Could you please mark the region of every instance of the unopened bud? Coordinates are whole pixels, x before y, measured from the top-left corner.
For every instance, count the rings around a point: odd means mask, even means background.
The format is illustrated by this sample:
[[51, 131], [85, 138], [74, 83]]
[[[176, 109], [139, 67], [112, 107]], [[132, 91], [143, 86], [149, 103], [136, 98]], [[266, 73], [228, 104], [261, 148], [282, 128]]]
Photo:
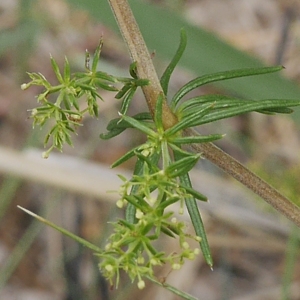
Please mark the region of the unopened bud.
[[48, 151], [44, 151], [42, 154], [42, 158], [47, 159], [49, 156], [49, 152]]
[[141, 290], [145, 288], [145, 282], [142, 280], [140, 280], [137, 285], [139, 286], [137, 287]]
[[21, 89], [24, 90], [28, 88], [29, 86], [29, 84], [24, 83], [21, 85]]

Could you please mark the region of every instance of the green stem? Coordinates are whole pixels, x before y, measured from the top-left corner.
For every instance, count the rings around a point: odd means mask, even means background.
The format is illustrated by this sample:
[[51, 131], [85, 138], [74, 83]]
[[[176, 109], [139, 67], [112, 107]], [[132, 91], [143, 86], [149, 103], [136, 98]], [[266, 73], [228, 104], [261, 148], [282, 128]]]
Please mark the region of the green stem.
[[170, 162], [170, 157], [168, 147], [168, 145], [166, 141], [163, 141], [161, 146], [162, 156], [163, 170], [164, 170], [169, 166]]
[[146, 276], [149, 280], [158, 285], [165, 288], [166, 289], [179, 296], [183, 299], [190, 300], [200, 300], [197, 298], [193, 297], [193, 296], [182, 291], [177, 289], [174, 287], [166, 283], [162, 283], [149, 276]]
[[16, 206], [28, 214], [32, 216], [42, 223], [47, 225], [67, 236], [74, 240], [80, 244], [90, 249], [96, 253], [101, 253], [102, 251], [102, 249], [93, 244], [86, 240], [61, 227], [51, 222], [24, 208], [20, 206]]

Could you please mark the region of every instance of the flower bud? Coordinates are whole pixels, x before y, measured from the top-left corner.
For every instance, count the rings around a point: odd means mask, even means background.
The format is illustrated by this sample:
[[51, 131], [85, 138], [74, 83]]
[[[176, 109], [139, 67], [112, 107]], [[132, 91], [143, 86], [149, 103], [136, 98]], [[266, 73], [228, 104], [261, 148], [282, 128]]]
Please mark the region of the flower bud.
[[144, 215], [144, 214], [141, 210], [137, 209], [136, 212], [135, 216], [137, 219], [141, 219]]
[[111, 272], [113, 271], [113, 266], [110, 264], [109, 264], [105, 265], [105, 267], [106, 271]]
[[26, 90], [29, 86], [29, 84], [23, 83], [21, 86], [22, 91], [23, 90]]
[[189, 249], [189, 244], [187, 242], [183, 242], [182, 245], [183, 248], [185, 249]]
[[137, 287], [141, 290], [145, 288], [145, 282], [142, 280], [140, 280], [137, 285], [139, 286]]
[[194, 254], [197, 255], [201, 254], [200, 253], [200, 249], [199, 248], [195, 248], [194, 250]]
[[48, 151], [44, 151], [42, 154], [42, 158], [47, 159], [49, 156], [49, 152]]
[[171, 220], [172, 223], [176, 224], [177, 222], [177, 218], [175, 217], [174, 216]]
[[151, 258], [150, 260], [150, 264], [154, 266], [159, 265], [159, 261], [155, 258]]
[[137, 263], [140, 264], [144, 264], [145, 260], [144, 257], [140, 256], [137, 258]]
[[124, 201], [121, 199], [116, 202], [116, 206], [121, 209], [121, 207], [122, 209], [124, 205]]

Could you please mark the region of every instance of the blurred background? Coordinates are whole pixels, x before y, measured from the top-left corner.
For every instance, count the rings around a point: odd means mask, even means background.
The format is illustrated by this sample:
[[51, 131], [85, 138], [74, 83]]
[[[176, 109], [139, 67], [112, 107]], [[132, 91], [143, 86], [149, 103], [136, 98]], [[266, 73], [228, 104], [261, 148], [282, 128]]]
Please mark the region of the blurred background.
[[[51, 229], [35, 221], [15, 206], [20, 205], [36, 213], [100, 246], [104, 245], [111, 228], [108, 223], [123, 214], [115, 207], [116, 194], [107, 191], [117, 190], [120, 181], [116, 174], [128, 174], [135, 163], [131, 161], [117, 170], [110, 170], [109, 165], [129, 149], [144, 140], [135, 132], [129, 131], [109, 141], [100, 141], [99, 136], [111, 118], [116, 118], [119, 105], [113, 94], [101, 91], [104, 102], [99, 103], [100, 114], [98, 119], [85, 118], [74, 139], [74, 147], [65, 147], [63, 154], [53, 152], [48, 160], [42, 160], [43, 140], [48, 128], [32, 130], [29, 110], [36, 106], [35, 96], [42, 91], [35, 87], [22, 92], [19, 85], [30, 80], [26, 72], [40, 72], [51, 82], [55, 82], [49, 58], [51, 54], [61, 66], [66, 55], [74, 72], [84, 70], [84, 57], [86, 49], [92, 54], [102, 36], [104, 40], [100, 69], [116, 75], [127, 75], [130, 58], [118, 31], [107, 1], [85, 0], [0, 0], [0, 300], [116, 300], [137, 299], [174, 300], [179, 298], [147, 281], [147, 289], [141, 292], [123, 275], [118, 290], [112, 289], [101, 276], [97, 266], [97, 259], [90, 250], [85, 249]], [[300, 2], [291, 0], [212, 0], [131, 0], [131, 4], [160, 75], [174, 53], [179, 41], [179, 29], [185, 27], [188, 38], [188, 47], [179, 67], [171, 79], [170, 95], [193, 77], [203, 74], [239, 68], [281, 64], [286, 67], [282, 73], [234, 80], [202, 88], [195, 93], [223, 93], [251, 99], [281, 98], [300, 99]], [[198, 190], [209, 197], [210, 201], [200, 206], [215, 264], [212, 272], [201, 257], [186, 264], [182, 270], [173, 273], [167, 268], [159, 271], [158, 277], [200, 299], [211, 300], [231, 299], [235, 300], [300, 299], [300, 237], [299, 230], [258, 198], [207, 161], [201, 161], [191, 177]], [[300, 147], [300, 109], [295, 109], [294, 115], [274, 116], [251, 114], [205, 126], [199, 130], [205, 133], [226, 133], [226, 137], [218, 143], [220, 147], [278, 188], [284, 194], [299, 205], [300, 183], [299, 151]], [[135, 113], [146, 108], [140, 92], [130, 113]], [[172, 242], [161, 241], [165, 250], [177, 248]]]

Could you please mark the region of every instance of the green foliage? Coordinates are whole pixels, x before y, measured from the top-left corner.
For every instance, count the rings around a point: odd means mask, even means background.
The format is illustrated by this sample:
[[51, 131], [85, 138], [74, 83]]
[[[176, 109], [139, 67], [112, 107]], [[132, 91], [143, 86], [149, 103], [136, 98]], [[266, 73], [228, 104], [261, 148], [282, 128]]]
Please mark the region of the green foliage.
[[[135, 78], [128, 78], [116, 77], [97, 70], [98, 64], [100, 57], [102, 45], [102, 39], [95, 52], [93, 59], [91, 69], [90, 66], [90, 54], [86, 52], [85, 64], [86, 72], [71, 74], [70, 65], [66, 57], [62, 74], [57, 63], [53, 57], [50, 58], [53, 70], [58, 81], [57, 85], [52, 85], [41, 73], [28, 73], [31, 81], [21, 86], [22, 89], [26, 89], [33, 85], [42, 86], [45, 90], [38, 95], [37, 100], [40, 106], [31, 110], [31, 117], [33, 120], [33, 126], [43, 126], [50, 121], [54, 123], [45, 138], [44, 145], [45, 147], [51, 138], [52, 142], [50, 148], [42, 154], [45, 159], [54, 148], [62, 151], [64, 144], [72, 145], [71, 134], [76, 132], [76, 128], [81, 125], [81, 121], [86, 113], [93, 117], [98, 117], [98, 99], [103, 100], [101, 96], [98, 92], [99, 88], [105, 90], [114, 92], [118, 91], [117, 98], [123, 98], [123, 103], [122, 112], [126, 113], [129, 104], [137, 87], [148, 83], [148, 81]], [[116, 84], [123, 83], [124, 85], [120, 92]], [[134, 67], [132, 66], [132, 75]], [[126, 92], [122, 93], [125, 88]]]
[[[172, 269], [180, 269], [186, 259], [194, 259], [200, 250], [190, 248], [189, 239], [198, 241], [206, 262], [211, 268], [213, 263], [201, 216], [196, 201], [207, 201], [206, 197], [194, 189], [188, 174], [202, 156], [182, 149], [185, 144], [210, 142], [222, 138], [223, 134], [200, 135], [195, 132], [195, 136], [184, 136], [184, 130], [203, 124], [253, 111], [270, 114], [293, 112], [289, 107], [300, 105], [300, 100], [265, 100], [257, 101], [234, 98], [220, 95], [207, 95], [195, 97], [182, 101], [184, 96], [198, 87], [208, 83], [240, 77], [270, 73], [279, 71], [281, 67], [236, 70], [201, 76], [187, 83], [170, 100], [170, 105], [179, 122], [166, 130], [163, 126], [163, 101], [168, 92], [168, 86], [171, 75], [181, 57], [186, 46], [186, 36], [182, 30], [180, 45], [174, 57], [161, 79], [164, 95], [160, 95], [156, 102], [155, 114], [152, 118], [148, 112], [142, 112], [130, 117], [127, 113], [137, 87], [148, 84], [148, 80], [137, 78], [134, 63], [129, 70], [132, 78], [122, 78], [107, 74], [97, 70], [102, 45], [101, 41], [95, 53], [91, 69], [89, 65], [89, 54], [86, 55], [86, 72], [71, 75], [69, 63], [66, 58], [63, 73], [61, 73], [54, 59], [51, 58], [52, 66], [58, 81], [57, 85], [52, 85], [40, 74], [29, 74], [32, 81], [21, 86], [26, 88], [32, 85], [41, 85], [45, 89], [37, 98], [41, 106], [32, 110], [33, 124], [42, 126], [51, 119], [55, 121], [45, 140], [46, 144], [52, 137], [52, 144], [44, 156], [46, 157], [53, 148], [62, 149], [64, 143], [72, 144], [71, 138], [84, 114], [88, 113], [92, 116], [98, 116], [97, 98], [103, 100], [98, 92], [99, 88], [116, 93], [116, 98], [122, 101], [119, 118], [110, 121], [107, 127], [107, 132], [100, 135], [103, 140], [114, 137], [128, 128], [133, 128], [143, 133], [147, 138], [146, 142], [133, 148], [114, 163], [113, 168], [132, 158], [136, 158], [136, 165], [132, 177], [128, 179], [120, 175], [121, 183], [117, 205], [120, 208], [126, 207], [126, 218], [113, 223], [114, 233], [110, 236], [105, 249], [94, 248], [87, 242], [75, 237], [61, 229], [54, 227], [94, 250], [100, 259], [99, 268], [111, 284], [118, 286], [121, 270], [125, 271], [132, 281], [137, 280], [140, 290], [145, 286], [144, 278], [155, 279], [154, 267], [169, 263]], [[155, 242], [162, 236], [177, 239], [179, 248], [178, 252], [166, 253], [157, 247]], [[178, 202], [177, 210], [179, 215], [183, 213], [185, 204], [196, 233], [192, 236], [187, 233], [184, 223], [175, 217], [174, 209], [169, 207]], [[85, 98], [85, 108], [79, 102], [81, 98]], [[48, 98], [55, 94], [55, 99], [52, 103]]]

